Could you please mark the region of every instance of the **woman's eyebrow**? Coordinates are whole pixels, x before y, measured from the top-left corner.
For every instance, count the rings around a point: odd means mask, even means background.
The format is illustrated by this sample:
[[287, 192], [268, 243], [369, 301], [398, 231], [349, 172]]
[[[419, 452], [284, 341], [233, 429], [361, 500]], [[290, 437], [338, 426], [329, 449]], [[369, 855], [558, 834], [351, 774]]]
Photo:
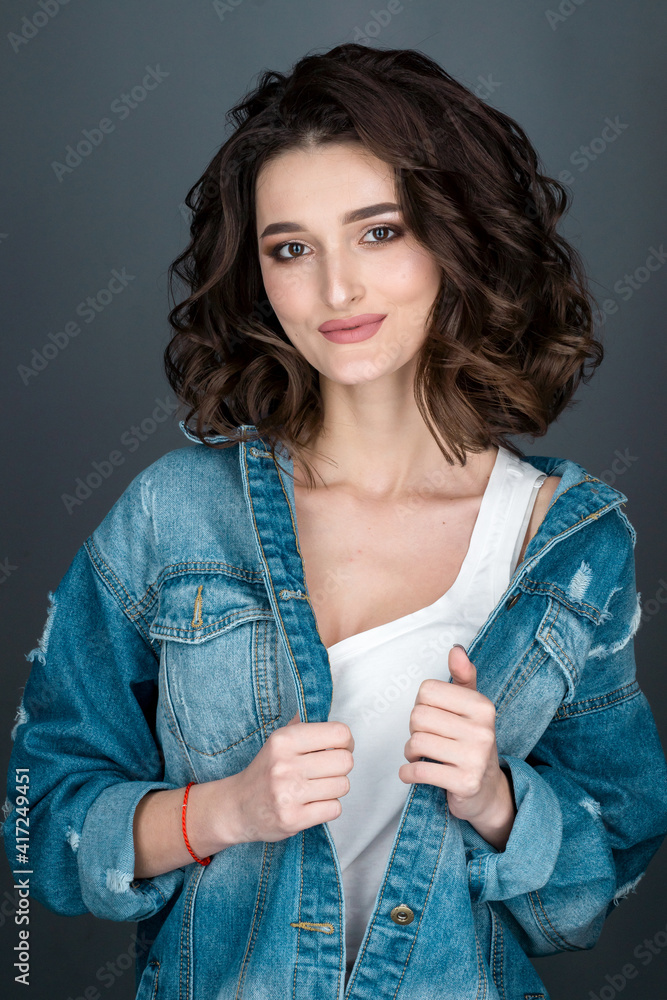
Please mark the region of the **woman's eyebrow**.
[[[390, 202], [383, 202], [353, 210], [345, 214], [342, 219], [342, 224], [347, 225], [381, 213], [400, 211], [400, 205]], [[267, 226], [260, 235], [259, 240], [268, 236], [283, 233], [303, 232], [308, 228], [299, 223], [286, 221], [273, 223]]]

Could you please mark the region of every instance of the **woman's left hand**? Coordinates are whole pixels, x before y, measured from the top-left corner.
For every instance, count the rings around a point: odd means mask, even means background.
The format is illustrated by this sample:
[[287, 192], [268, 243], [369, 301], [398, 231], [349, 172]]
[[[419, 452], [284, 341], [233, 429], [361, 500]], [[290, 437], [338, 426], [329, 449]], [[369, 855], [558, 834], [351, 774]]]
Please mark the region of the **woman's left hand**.
[[[458, 819], [467, 820], [485, 840], [500, 850], [504, 848], [510, 833], [516, 812], [512, 791], [507, 775], [500, 767], [496, 744], [494, 703], [476, 689], [476, 669], [461, 646], [455, 646], [450, 650], [448, 664], [453, 683], [430, 678], [421, 683], [410, 717], [410, 737], [405, 745], [404, 754], [408, 762], [399, 768], [399, 777], [406, 783], [428, 783], [446, 790], [449, 809]], [[432, 761], [421, 761], [420, 757], [429, 757]]]

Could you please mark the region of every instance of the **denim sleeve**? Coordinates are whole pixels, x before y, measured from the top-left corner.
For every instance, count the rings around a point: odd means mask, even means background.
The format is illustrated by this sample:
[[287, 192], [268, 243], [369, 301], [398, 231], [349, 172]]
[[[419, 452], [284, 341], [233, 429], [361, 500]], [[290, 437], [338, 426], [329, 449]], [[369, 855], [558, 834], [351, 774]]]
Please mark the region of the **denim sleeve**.
[[[178, 787], [164, 781], [163, 761], [155, 737], [155, 708], [157, 699], [158, 655], [94, 566], [85, 545], [80, 548], [51, 598], [46, 624], [38, 646], [27, 655], [32, 664], [18, 712], [8, 775], [8, 814], [3, 825], [5, 849], [12, 869], [29, 867], [31, 895], [49, 909], [68, 916], [90, 912], [101, 918], [132, 921], [149, 917], [161, 909], [182, 885], [184, 872], [181, 868], [150, 879], [134, 880], [133, 815], [138, 801], [150, 790]], [[29, 775], [29, 864], [22, 866], [17, 841], [16, 768]]]
[[636, 592], [633, 535], [623, 556], [620, 576], [588, 654], [574, 700], [563, 704], [526, 760], [500, 755], [500, 764], [510, 772], [518, 811], [505, 849], [500, 852], [484, 841], [469, 824], [463, 824], [468, 860], [469, 887], [474, 900], [488, 901], [520, 941], [527, 954], [535, 956], [593, 947], [610, 912], [638, 883], [667, 833], [667, 766], [652, 711], [636, 679], [634, 636], [641, 619], [640, 595]]

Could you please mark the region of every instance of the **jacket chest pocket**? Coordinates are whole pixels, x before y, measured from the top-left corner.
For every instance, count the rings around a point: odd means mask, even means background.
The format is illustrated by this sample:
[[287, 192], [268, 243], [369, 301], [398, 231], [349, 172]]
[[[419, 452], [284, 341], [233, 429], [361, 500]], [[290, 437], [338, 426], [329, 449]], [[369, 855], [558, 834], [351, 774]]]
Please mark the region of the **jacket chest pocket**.
[[[496, 704], [496, 735], [500, 752], [524, 758], [531, 751], [561, 706], [573, 698], [591, 643], [595, 626], [589, 618], [552, 594], [524, 592], [516, 608], [522, 609], [520, 618], [512, 609], [508, 612], [492, 638], [484, 646], [483, 659], [478, 667], [481, 680], [478, 688]], [[508, 651], [511, 658], [508, 669]]]
[[272, 731], [285, 723], [279, 677], [278, 633], [263, 583], [234, 578], [218, 573], [185, 572], [164, 582], [160, 590], [159, 608], [150, 628], [151, 636], [160, 641], [160, 698], [169, 728], [190, 754], [215, 759], [215, 772], [221, 775], [236, 773], [252, 760]]

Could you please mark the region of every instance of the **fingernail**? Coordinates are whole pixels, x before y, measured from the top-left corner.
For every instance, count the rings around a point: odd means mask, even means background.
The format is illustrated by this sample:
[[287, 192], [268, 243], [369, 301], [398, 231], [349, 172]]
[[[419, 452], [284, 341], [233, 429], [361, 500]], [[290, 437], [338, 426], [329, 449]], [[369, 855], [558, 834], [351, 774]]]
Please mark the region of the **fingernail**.
[[465, 652], [465, 647], [461, 644], [457, 643], [454, 643], [452, 647], [452, 648], [457, 647], [463, 649]]

